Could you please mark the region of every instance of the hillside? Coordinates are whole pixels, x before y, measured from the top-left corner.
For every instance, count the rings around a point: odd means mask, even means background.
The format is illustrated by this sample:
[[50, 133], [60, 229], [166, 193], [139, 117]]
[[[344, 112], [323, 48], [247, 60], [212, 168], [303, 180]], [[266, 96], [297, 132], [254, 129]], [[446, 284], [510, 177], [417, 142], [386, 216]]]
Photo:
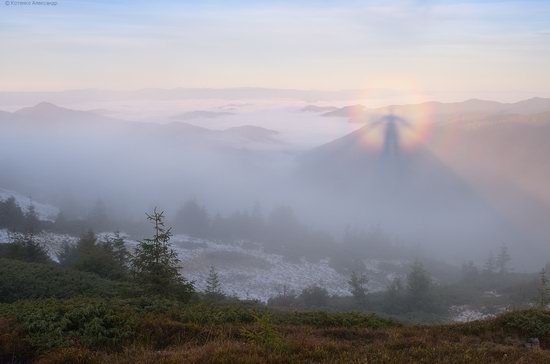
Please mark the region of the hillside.
[[348, 221], [352, 221], [354, 213], [356, 223], [364, 226], [369, 221], [374, 221], [390, 231], [423, 241], [432, 254], [438, 254], [444, 250], [448, 253], [452, 251], [455, 257], [460, 257], [466, 246], [481, 255], [485, 253], [477, 250], [484, 239], [496, 240], [514, 236], [518, 234], [505, 220], [501, 214], [486, 202], [469, 182], [465, 180], [427, 148], [420, 146], [410, 150], [402, 150], [393, 154], [371, 148], [363, 142], [371, 129], [368, 125], [355, 132], [309, 151], [301, 159], [301, 163], [296, 173], [306, 186], [314, 186], [324, 197], [325, 203], [332, 206], [346, 205], [348, 210], [335, 208], [339, 213], [333, 220], [346, 216]]
[[[124, 298], [120, 286], [87, 274], [44, 267], [36, 264], [8, 262], [7, 268], [17, 266], [18, 271], [27, 276], [42, 272], [45, 278], [53, 275], [59, 278], [46, 280], [44, 287], [36, 286], [38, 281], [19, 279], [23, 293], [31, 295], [35, 292], [35, 299], [0, 304], [0, 363], [25, 363], [30, 362], [51, 363], [178, 363], [349, 363], [354, 362], [385, 363], [541, 363], [550, 361], [550, 312], [533, 310], [508, 313], [491, 320], [452, 325], [420, 326], [403, 325], [393, 320], [370, 314], [325, 312], [319, 311], [279, 311], [251, 302], [237, 301], [222, 303], [196, 301], [188, 303], [157, 297]], [[44, 288], [58, 289], [68, 284], [70, 293], [81, 292], [88, 297], [55, 298], [56, 292], [47, 293]], [[15, 287], [8, 288], [6, 279], [0, 279], [0, 290], [13, 292]], [[80, 291], [89, 283], [94, 290]], [[531, 343], [540, 343], [540, 347], [526, 348]]]
[[38, 216], [41, 220], [48, 221], [52, 221], [56, 217], [60, 210], [56, 207], [48, 204], [46, 204], [33, 200], [31, 197], [25, 196], [17, 192], [1, 188], [0, 189], [0, 201], [5, 200], [11, 197], [15, 198], [17, 204], [25, 211], [33, 204]]
[[172, 118], [180, 121], [166, 124], [148, 123], [143, 122], [139, 123], [111, 118], [92, 111], [82, 111], [69, 109], [45, 102], [41, 102], [33, 106], [20, 109], [12, 113], [6, 112], [0, 113], [0, 126], [18, 133], [25, 132], [30, 136], [37, 130], [41, 131], [45, 129], [52, 131], [53, 129], [78, 131], [82, 133], [98, 133], [103, 129], [107, 135], [111, 133], [125, 133], [136, 136], [156, 136], [160, 138], [171, 139], [176, 138], [188, 141], [194, 139], [197, 144], [208, 142], [214, 142], [230, 144], [236, 142], [235, 137], [241, 143], [249, 140], [253, 142], [264, 141], [270, 141], [264, 135], [274, 135], [278, 132], [260, 127], [246, 126], [224, 130], [213, 130], [189, 124], [181, 121], [197, 118], [208, 118], [227, 115], [232, 113], [198, 111], [175, 116]]

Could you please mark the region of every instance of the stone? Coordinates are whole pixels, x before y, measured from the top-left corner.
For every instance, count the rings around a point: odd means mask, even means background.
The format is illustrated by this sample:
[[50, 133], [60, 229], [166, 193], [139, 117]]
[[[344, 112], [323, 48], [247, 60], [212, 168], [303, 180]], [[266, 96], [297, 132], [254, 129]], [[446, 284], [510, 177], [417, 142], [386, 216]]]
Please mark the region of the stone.
[[540, 340], [537, 338], [529, 338], [525, 344], [525, 347], [529, 349], [540, 348]]

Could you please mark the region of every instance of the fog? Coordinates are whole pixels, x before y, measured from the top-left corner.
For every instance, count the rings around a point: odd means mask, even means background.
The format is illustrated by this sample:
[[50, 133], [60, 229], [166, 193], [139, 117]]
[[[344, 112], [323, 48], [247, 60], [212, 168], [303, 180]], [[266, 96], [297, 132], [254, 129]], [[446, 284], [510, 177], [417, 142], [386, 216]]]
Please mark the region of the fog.
[[[330, 259], [345, 252], [367, 258], [410, 258], [414, 255], [458, 265], [470, 259], [479, 264], [504, 244], [509, 247], [516, 271], [530, 270], [545, 265], [549, 251], [550, 194], [545, 182], [550, 175], [547, 140], [550, 135], [550, 99], [538, 99], [529, 104], [504, 104], [478, 101], [474, 108], [472, 102], [432, 105], [429, 113], [417, 112], [427, 105], [362, 110], [359, 116], [344, 107], [354, 103], [344, 99], [347, 95], [311, 95], [311, 100], [303, 101], [303, 95], [287, 94], [284, 98], [237, 96], [188, 97], [162, 106], [155, 98], [134, 100], [111, 98], [106, 94], [102, 103], [85, 102], [87, 95], [76, 94], [53, 105], [46, 94], [41, 95], [46, 102], [14, 108], [14, 97], [4, 99], [5, 111], [0, 114], [0, 187], [59, 208], [67, 220], [83, 220], [82, 228], [122, 230], [139, 240], [143, 234], [144, 213], [156, 206], [164, 211], [177, 232], [218, 240], [256, 240], [290, 259]], [[228, 224], [239, 216], [248, 226], [230, 234], [215, 228], [216, 217]], [[99, 205], [110, 223], [94, 225], [90, 217]], [[387, 118], [396, 113], [408, 126]], [[359, 242], [346, 244], [352, 231]], [[202, 220], [192, 213], [195, 207], [206, 217]]]

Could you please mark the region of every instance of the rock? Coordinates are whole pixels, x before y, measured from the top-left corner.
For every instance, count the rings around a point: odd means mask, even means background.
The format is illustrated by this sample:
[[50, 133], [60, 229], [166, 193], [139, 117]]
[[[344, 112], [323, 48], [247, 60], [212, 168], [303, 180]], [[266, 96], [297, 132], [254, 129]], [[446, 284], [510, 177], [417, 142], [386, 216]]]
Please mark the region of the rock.
[[525, 347], [529, 349], [540, 348], [540, 340], [537, 338], [529, 338], [525, 344]]

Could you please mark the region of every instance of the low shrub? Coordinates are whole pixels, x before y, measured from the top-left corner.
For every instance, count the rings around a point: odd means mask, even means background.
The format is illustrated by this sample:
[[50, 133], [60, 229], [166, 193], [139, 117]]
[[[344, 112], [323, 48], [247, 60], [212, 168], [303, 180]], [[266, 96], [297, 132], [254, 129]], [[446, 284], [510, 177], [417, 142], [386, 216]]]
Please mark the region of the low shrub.
[[28, 263], [9, 259], [0, 259], [0, 302], [5, 303], [13, 302], [22, 299], [47, 298], [68, 298], [81, 295], [107, 297], [136, 295], [140, 293], [140, 288], [127, 282], [116, 282], [101, 278], [95, 274], [82, 272], [47, 264]]
[[504, 314], [496, 319], [495, 324], [503, 328], [508, 331], [512, 331], [524, 336], [533, 337], [537, 337], [541, 339], [550, 339], [550, 311], [538, 310], [532, 309], [534, 310], [517, 311]]
[[361, 326], [375, 329], [388, 327], [401, 326], [398, 322], [394, 320], [381, 317], [374, 314], [363, 314], [355, 312], [335, 312], [318, 311], [314, 312], [302, 312], [280, 313], [276, 316], [279, 323], [295, 325], [310, 325], [316, 327], [352, 327]]
[[136, 336], [136, 324], [135, 319], [125, 307], [115, 302], [98, 299], [87, 298], [63, 300], [48, 299], [29, 301], [21, 301], [8, 305], [0, 305], [0, 317], [15, 319], [21, 327], [25, 336], [25, 340], [36, 352], [45, 352], [57, 348], [73, 346], [81, 346], [93, 349], [104, 348], [115, 349], [120, 347]]

